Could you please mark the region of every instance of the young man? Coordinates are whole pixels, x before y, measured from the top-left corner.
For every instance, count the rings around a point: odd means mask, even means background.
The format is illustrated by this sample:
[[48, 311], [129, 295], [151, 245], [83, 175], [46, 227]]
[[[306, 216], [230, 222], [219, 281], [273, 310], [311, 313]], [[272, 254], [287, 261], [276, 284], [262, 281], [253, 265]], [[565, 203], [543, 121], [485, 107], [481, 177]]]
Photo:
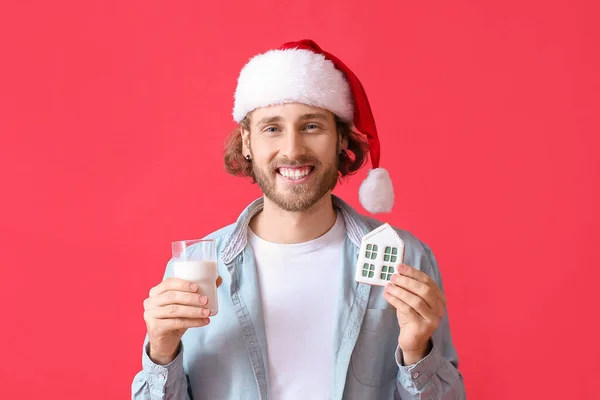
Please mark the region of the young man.
[[219, 258], [219, 314], [209, 319], [206, 299], [194, 284], [173, 278], [172, 264], [168, 263], [163, 281], [153, 287], [144, 303], [147, 334], [142, 353], [142, 369], [133, 380], [132, 399], [465, 399], [465, 393], [456, 353], [452, 343], [439, 269], [430, 248], [410, 233], [395, 229], [405, 244], [404, 260], [386, 287], [355, 282], [355, 271], [362, 237], [382, 223], [359, 214], [331, 192], [340, 177], [351, 174], [363, 166], [368, 149], [374, 167], [361, 187], [360, 202], [371, 212], [389, 211], [394, 198], [388, 173], [379, 167], [379, 144], [369, 104], [360, 82], [344, 64], [310, 40], [285, 44], [281, 48], [254, 57], [241, 71], [235, 96], [234, 119], [240, 126], [228, 143], [224, 161], [230, 173], [250, 177], [259, 185], [265, 195], [248, 206], [234, 223], [207, 236], [217, 242]]

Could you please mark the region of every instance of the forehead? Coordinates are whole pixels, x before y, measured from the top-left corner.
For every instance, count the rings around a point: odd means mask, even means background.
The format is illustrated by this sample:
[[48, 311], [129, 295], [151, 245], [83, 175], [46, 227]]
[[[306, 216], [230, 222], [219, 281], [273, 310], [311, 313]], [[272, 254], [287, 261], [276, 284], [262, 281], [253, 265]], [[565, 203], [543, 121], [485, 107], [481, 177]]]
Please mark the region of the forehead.
[[300, 103], [287, 103], [254, 109], [251, 116], [252, 123], [256, 123], [267, 118], [279, 117], [281, 119], [285, 121], [295, 121], [301, 119], [306, 115], [319, 116], [323, 116], [325, 119], [333, 121], [334, 117], [333, 113], [325, 109]]

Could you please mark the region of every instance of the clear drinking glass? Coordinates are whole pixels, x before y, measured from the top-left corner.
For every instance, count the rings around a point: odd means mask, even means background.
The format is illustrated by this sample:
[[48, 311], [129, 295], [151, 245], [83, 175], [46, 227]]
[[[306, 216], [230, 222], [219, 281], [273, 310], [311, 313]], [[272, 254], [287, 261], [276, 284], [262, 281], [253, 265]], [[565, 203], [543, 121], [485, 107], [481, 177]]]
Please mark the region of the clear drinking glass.
[[208, 297], [208, 302], [206, 307], [210, 309], [212, 317], [218, 313], [218, 303], [216, 282], [218, 275], [217, 266], [216, 245], [214, 240], [206, 239], [196, 239], [192, 240], [184, 240], [172, 242], [172, 250], [174, 277], [188, 281], [194, 282], [200, 287], [200, 292]]

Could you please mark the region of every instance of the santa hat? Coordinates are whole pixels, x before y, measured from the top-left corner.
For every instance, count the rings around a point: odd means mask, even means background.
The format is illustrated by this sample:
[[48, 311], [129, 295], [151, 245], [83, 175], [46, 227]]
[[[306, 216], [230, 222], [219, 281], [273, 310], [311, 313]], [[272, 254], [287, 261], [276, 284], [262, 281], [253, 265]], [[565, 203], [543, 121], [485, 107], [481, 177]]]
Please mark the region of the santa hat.
[[257, 108], [278, 104], [297, 102], [327, 109], [347, 123], [354, 129], [367, 137], [372, 167], [359, 189], [359, 201], [366, 210], [372, 213], [390, 212], [394, 203], [394, 192], [389, 173], [379, 166], [380, 158], [380, 146], [373, 114], [363, 86], [354, 73], [335, 56], [323, 50], [312, 40], [285, 43], [279, 49], [267, 51], [252, 58], [243, 68], [239, 76], [235, 96], [233, 115], [235, 122], [241, 122], [248, 113]]

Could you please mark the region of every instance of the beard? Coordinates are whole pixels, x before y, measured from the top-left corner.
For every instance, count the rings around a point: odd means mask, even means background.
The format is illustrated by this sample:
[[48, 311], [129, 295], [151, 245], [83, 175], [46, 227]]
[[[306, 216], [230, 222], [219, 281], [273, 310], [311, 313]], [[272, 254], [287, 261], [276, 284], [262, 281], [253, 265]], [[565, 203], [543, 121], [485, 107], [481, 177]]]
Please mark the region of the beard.
[[[302, 212], [310, 209], [330, 191], [336, 186], [338, 178], [338, 168], [339, 158], [336, 151], [336, 157], [334, 161], [331, 165], [324, 165], [317, 159], [313, 157], [307, 156], [302, 157], [295, 161], [284, 159], [286, 158], [274, 160], [264, 169], [259, 168], [256, 164], [253, 164], [253, 171], [255, 179], [261, 190], [266, 197], [282, 210], [290, 212]], [[280, 165], [293, 166], [306, 165], [308, 164], [312, 165], [313, 169], [310, 173], [311, 176], [309, 182], [294, 185], [278, 190], [277, 185], [277, 177], [273, 174], [280, 174], [276, 171]]]

